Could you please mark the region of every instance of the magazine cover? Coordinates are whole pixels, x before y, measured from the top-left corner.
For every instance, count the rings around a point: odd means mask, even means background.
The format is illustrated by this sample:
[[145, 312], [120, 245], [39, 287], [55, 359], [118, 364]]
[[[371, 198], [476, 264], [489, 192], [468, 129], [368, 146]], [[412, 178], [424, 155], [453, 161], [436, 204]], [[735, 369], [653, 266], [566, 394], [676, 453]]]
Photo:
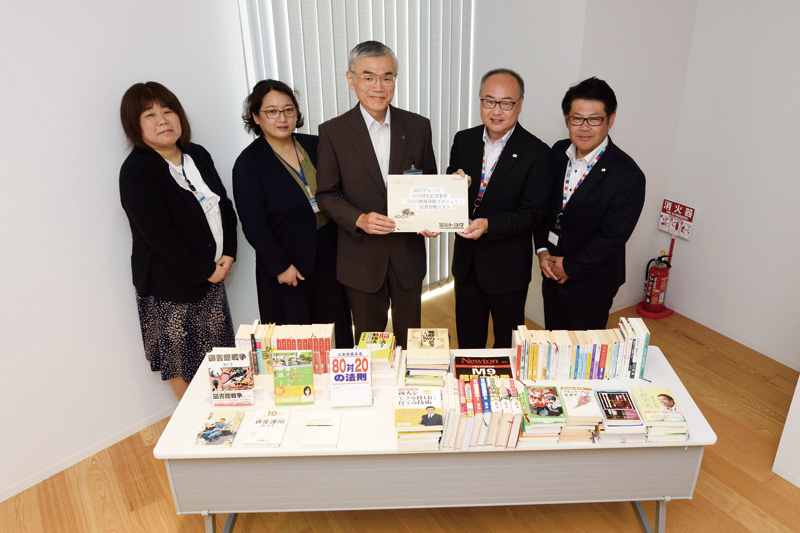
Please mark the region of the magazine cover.
[[195, 447], [212, 446], [231, 446], [241, 424], [244, 414], [243, 412], [235, 411], [211, 411], [203, 423], [195, 438]]

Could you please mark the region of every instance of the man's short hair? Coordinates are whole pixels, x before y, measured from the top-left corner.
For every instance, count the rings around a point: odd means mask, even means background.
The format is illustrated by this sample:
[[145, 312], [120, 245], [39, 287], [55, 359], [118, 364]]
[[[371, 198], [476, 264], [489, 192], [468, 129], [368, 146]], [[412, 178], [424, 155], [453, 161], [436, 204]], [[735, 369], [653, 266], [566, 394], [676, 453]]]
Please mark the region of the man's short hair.
[[397, 74], [398, 68], [398, 62], [395, 54], [389, 47], [382, 43], [377, 41], [365, 41], [355, 46], [349, 53], [348, 62], [348, 70], [354, 72], [355, 65], [358, 60], [365, 57], [371, 57], [388, 55], [392, 58], [394, 69], [394, 73]]
[[614, 92], [607, 82], [596, 77], [591, 77], [569, 88], [562, 101], [561, 107], [564, 115], [568, 115], [571, 109], [572, 103], [575, 99], [594, 100], [601, 101], [604, 105], [605, 111], [607, 115], [611, 115], [616, 112], [617, 106], [617, 101]]
[[506, 74], [510, 75], [515, 78], [518, 84], [520, 94], [520, 98], [524, 96], [524, 82], [521, 76], [516, 72], [510, 69], [506, 68], [498, 68], [489, 71], [482, 76], [480, 83], [479, 92], [482, 93], [484, 84], [489, 77], [496, 74]]

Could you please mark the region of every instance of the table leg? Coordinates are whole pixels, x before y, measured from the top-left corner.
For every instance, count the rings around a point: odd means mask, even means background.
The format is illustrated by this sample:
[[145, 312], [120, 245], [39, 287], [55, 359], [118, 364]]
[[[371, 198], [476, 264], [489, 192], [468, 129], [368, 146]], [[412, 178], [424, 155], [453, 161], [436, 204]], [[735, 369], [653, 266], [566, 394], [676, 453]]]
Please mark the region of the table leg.
[[239, 513], [229, 513], [224, 528], [223, 533], [232, 533], [234, 527]]
[[205, 533], [216, 533], [216, 525], [214, 515], [206, 512], [204, 512], [203, 515], [205, 518]]
[[665, 533], [666, 513], [668, 500], [657, 500], [656, 505], [655, 526], [658, 533]]
[[663, 500], [656, 500], [655, 531], [652, 527], [641, 504], [639, 501], [631, 502], [637, 515], [642, 530], [646, 533], [665, 533], [666, 513], [666, 506], [669, 500], [668, 497]]

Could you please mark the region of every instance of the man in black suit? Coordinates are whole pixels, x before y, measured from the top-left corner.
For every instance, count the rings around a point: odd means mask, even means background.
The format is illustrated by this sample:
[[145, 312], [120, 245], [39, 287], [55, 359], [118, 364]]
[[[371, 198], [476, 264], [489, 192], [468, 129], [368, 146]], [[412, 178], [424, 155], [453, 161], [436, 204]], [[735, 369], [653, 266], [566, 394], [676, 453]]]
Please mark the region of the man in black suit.
[[546, 328], [576, 330], [605, 329], [614, 296], [625, 281], [625, 245], [636, 225], [644, 203], [645, 193], [645, 176], [633, 159], [615, 145], [608, 134], [614, 122], [617, 103], [614, 92], [605, 81], [593, 77], [583, 81], [568, 90], [562, 102], [562, 109], [570, 138], [556, 143], [553, 147], [555, 166], [553, 185], [546, 222], [536, 229], [535, 238], [539, 262], [543, 277], [542, 287]]
[[524, 97], [524, 82], [517, 73], [508, 69], [496, 69], [484, 74], [479, 91], [482, 125], [458, 132], [454, 139], [448, 171], [471, 176], [468, 198], [470, 213], [470, 224], [455, 241], [452, 271], [455, 279], [456, 321], [459, 348], [486, 348], [489, 315], [493, 316], [494, 348], [511, 347], [512, 331], [524, 321], [524, 311], [532, 265], [532, 229], [544, 219], [552, 174], [551, 154], [548, 146], [517, 123]]
[[424, 237], [439, 235], [425, 230], [422, 235], [394, 232], [395, 222], [387, 216], [387, 174], [400, 174], [414, 166], [425, 174], [437, 174], [430, 121], [424, 117], [391, 106], [397, 73], [397, 60], [390, 48], [376, 41], [365, 41], [350, 51], [347, 78], [350, 88], [355, 91], [359, 104], [349, 111], [320, 125], [317, 176], [318, 183], [317, 198], [320, 208], [330, 216], [339, 227], [337, 266], [337, 279], [347, 287], [357, 340], [364, 331], [383, 331], [387, 323], [389, 306], [391, 302], [393, 327], [397, 344], [406, 347], [407, 328], [419, 328], [421, 318], [421, 285], [427, 270]]
[[419, 422], [420, 425], [429, 426], [439, 426], [443, 425], [443, 419], [441, 414], [435, 413], [435, 409], [433, 406], [429, 406], [426, 408], [427, 414], [422, 416]]

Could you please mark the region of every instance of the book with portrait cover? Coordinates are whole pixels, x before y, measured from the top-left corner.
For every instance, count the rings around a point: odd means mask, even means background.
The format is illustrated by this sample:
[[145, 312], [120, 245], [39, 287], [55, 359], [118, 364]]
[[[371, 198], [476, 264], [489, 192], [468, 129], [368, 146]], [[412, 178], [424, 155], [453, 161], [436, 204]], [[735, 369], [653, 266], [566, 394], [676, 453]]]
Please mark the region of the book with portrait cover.
[[671, 390], [667, 387], [649, 387], [633, 387], [633, 394], [635, 402], [644, 421], [647, 426], [663, 426], [686, 427], [686, 421], [673, 397]]
[[441, 388], [435, 387], [428, 388], [408, 387], [401, 387], [397, 389], [395, 407], [395, 428], [399, 431], [422, 431], [443, 430]]
[[230, 447], [232, 444], [241, 424], [244, 413], [239, 411], [211, 411], [203, 422], [200, 429], [195, 437], [194, 447], [215, 446], [223, 446]]
[[274, 367], [274, 393], [276, 406], [285, 405], [305, 405], [314, 403], [314, 368], [313, 364], [314, 358], [312, 351], [292, 350], [277, 350], [272, 352], [272, 356]]

